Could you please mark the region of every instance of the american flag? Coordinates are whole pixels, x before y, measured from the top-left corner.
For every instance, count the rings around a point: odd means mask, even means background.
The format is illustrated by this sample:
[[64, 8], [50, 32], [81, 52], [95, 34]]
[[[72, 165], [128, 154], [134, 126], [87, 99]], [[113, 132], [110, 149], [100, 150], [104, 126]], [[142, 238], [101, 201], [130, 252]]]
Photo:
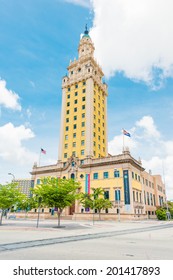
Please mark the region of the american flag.
[[124, 129], [123, 130], [123, 134], [129, 137], [131, 137], [131, 134]]
[[46, 149], [45, 151], [42, 147], [41, 149], [41, 153], [46, 154]]

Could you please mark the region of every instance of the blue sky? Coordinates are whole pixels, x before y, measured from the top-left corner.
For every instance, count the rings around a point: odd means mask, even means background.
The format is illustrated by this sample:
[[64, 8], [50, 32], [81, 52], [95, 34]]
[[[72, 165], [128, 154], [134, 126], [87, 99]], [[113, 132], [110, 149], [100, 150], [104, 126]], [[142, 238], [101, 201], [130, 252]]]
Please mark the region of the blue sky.
[[[104, 70], [109, 89], [108, 108], [108, 128], [109, 150], [112, 154], [122, 153], [122, 140], [121, 129], [124, 128], [132, 133], [132, 139], [126, 139], [126, 144], [130, 149], [132, 155], [137, 158], [141, 156], [145, 169], [152, 169], [153, 174], [162, 173], [162, 167], [164, 161], [165, 178], [168, 189], [167, 193], [169, 198], [173, 198], [172, 182], [173, 172], [173, 138], [172, 134], [173, 110], [173, 81], [172, 69], [173, 61], [168, 49], [161, 48], [157, 51], [153, 44], [162, 45], [162, 33], [153, 40], [149, 33], [149, 26], [139, 20], [139, 25], [143, 29], [144, 41], [141, 47], [135, 37], [139, 35], [136, 25], [129, 24], [137, 20], [133, 13], [122, 13], [122, 7], [115, 6], [117, 1], [110, 0], [110, 9], [108, 8], [105, 0], [101, 0], [98, 7], [98, 1], [72, 0], [67, 1], [57, 0], [15, 0], [0, 0], [0, 134], [0, 177], [2, 182], [11, 181], [8, 171], [14, 174], [16, 178], [29, 177], [33, 162], [38, 160], [40, 147], [44, 148], [47, 152], [46, 156], [42, 155], [41, 164], [52, 164], [56, 162], [58, 154], [59, 127], [61, 107], [61, 77], [66, 74], [66, 69], [70, 60], [77, 56], [77, 51], [80, 35], [84, 30], [86, 22], [91, 30], [91, 35], [96, 48], [96, 57]], [[157, 35], [157, 28], [160, 29], [160, 18], [156, 15], [157, 27], [151, 21], [150, 25]], [[165, 45], [167, 39], [173, 35], [170, 29], [165, 27], [168, 36], [164, 35]], [[150, 19], [147, 11], [143, 10], [143, 19]], [[153, 9], [156, 8], [155, 0], [152, 0]], [[128, 38], [129, 44], [124, 43], [124, 38]], [[124, 22], [128, 22], [128, 29], [124, 27]], [[135, 5], [138, 9], [136, 0], [131, 0]], [[116, 21], [112, 20], [110, 12], [114, 20], [117, 12]], [[170, 49], [173, 43], [169, 41]], [[151, 45], [147, 42], [150, 37]], [[8, 98], [4, 99], [5, 92]], [[121, 38], [119, 34], [125, 34]], [[161, 4], [162, 0], [156, 2]], [[124, 36], [130, 33], [129, 37]]]

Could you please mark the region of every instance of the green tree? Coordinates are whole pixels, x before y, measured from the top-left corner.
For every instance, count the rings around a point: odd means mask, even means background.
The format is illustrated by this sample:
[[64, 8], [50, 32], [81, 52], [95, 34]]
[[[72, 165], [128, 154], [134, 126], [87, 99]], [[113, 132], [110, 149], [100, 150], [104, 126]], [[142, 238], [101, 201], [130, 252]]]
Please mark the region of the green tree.
[[17, 205], [17, 204], [21, 202], [24, 197], [24, 196], [20, 191], [18, 188], [16, 183], [9, 183], [11, 184], [3, 185], [0, 184], [0, 204], [1, 214], [0, 221], [0, 225], [2, 225], [2, 219], [4, 212], [8, 210], [9, 209], [13, 209], [11, 208]]
[[38, 203], [36, 199], [33, 197], [27, 197], [26, 195], [17, 203], [17, 207], [20, 209], [25, 211], [27, 217], [27, 213], [34, 208], [37, 208], [38, 207]]
[[97, 209], [99, 214], [99, 218], [100, 220], [100, 216], [101, 210], [112, 208], [112, 204], [109, 200], [104, 198], [104, 190], [101, 188], [92, 188], [92, 194], [81, 193], [80, 197], [80, 201], [83, 206], [83, 207], [92, 209], [94, 211], [96, 209]]
[[166, 209], [162, 208], [158, 208], [156, 211], [156, 215], [159, 220], [166, 220]]
[[33, 191], [36, 196], [40, 198], [41, 198], [42, 204], [46, 207], [53, 207], [58, 209], [57, 213], [58, 215], [58, 227], [60, 227], [60, 218], [64, 208], [68, 207], [66, 206], [70, 206], [75, 202], [77, 195], [77, 191], [80, 187], [80, 183], [77, 182], [72, 179], [67, 179], [53, 178], [48, 177], [46, 178], [41, 179], [41, 184], [37, 186], [35, 190]]

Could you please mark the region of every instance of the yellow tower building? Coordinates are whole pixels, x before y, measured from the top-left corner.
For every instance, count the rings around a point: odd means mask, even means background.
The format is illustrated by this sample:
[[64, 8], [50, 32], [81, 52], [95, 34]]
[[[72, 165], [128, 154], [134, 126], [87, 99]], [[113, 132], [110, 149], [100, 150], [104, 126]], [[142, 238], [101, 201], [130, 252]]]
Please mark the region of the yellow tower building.
[[95, 49], [86, 26], [86, 29], [80, 41], [78, 49], [78, 59], [70, 62], [68, 68], [68, 75], [64, 76], [62, 80], [62, 100], [61, 123], [60, 131], [59, 154], [59, 161], [65, 161], [72, 156], [74, 156], [82, 159], [88, 157], [98, 158], [108, 156], [107, 145], [107, 86], [103, 81], [103, 77], [104, 75], [101, 68], [94, 58], [94, 51]]

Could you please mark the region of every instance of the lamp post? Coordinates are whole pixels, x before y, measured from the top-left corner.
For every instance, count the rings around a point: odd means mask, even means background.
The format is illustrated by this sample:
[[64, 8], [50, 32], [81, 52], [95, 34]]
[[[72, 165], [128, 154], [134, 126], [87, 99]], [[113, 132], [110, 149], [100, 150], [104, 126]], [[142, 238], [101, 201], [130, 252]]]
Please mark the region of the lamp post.
[[14, 174], [10, 173], [7, 174], [10, 175], [14, 178], [13, 179], [12, 181], [15, 181], [15, 177]]
[[38, 209], [37, 222], [37, 227], [36, 225], [37, 229], [39, 224], [40, 210], [40, 206], [42, 201], [42, 198], [40, 197], [38, 197]]
[[[118, 202], [118, 222], [120, 222], [120, 195], [121, 189], [120, 188], [116, 188], [116, 197], [115, 197]], [[117, 168], [114, 168], [114, 172], [118, 171]], [[115, 178], [121, 178], [123, 178], [119, 176], [119, 175]]]

